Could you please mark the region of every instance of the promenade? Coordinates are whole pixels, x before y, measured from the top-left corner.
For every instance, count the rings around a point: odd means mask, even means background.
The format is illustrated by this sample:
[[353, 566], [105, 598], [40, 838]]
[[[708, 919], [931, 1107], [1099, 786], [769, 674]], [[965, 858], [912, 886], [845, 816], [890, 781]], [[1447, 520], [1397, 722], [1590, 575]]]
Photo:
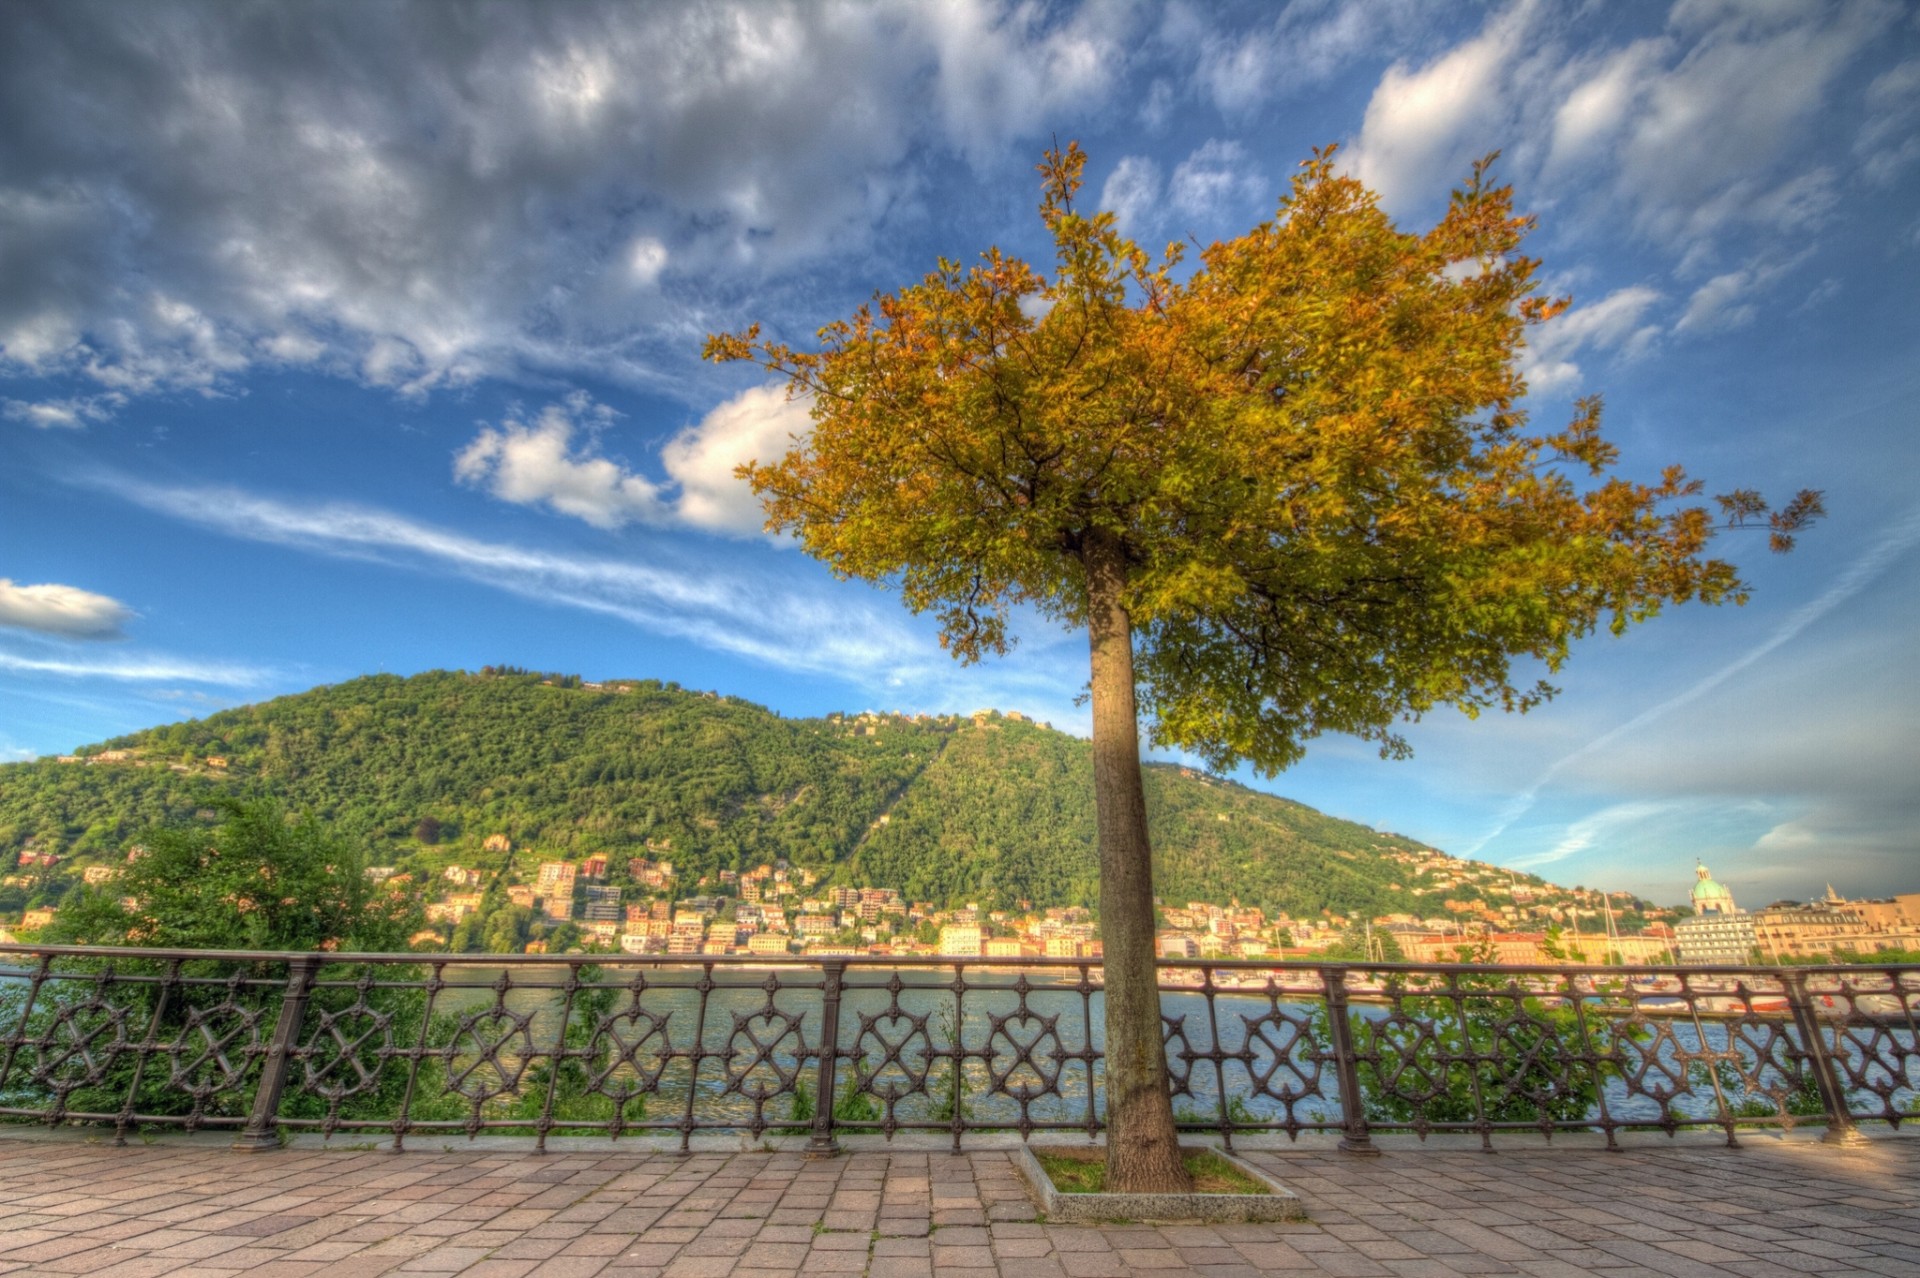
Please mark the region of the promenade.
[[256, 1274], [287, 1278], [368, 1278], [383, 1274], [564, 1278], [781, 1278], [801, 1274], [893, 1278], [1101, 1278], [1185, 1272], [1227, 1278], [1267, 1274], [1442, 1278], [1457, 1274], [1571, 1278], [1575, 1275], [1768, 1278], [1920, 1275], [1920, 1138], [1892, 1136], [1846, 1151], [1803, 1137], [1750, 1136], [1734, 1151], [1710, 1137], [1639, 1136], [1620, 1154], [1569, 1141], [1549, 1148], [1521, 1141], [1499, 1152], [1392, 1144], [1384, 1157], [1362, 1161], [1323, 1147], [1250, 1152], [1304, 1197], [1311, 1222], [1297, 1225], [1075, 1226], [1040, 1222], [1006, 1153], [871, 1149], [816, 1162], [785, 1152], [697, 1153], [688, 1157], [607, 1148], [547, 1153], [488, 1147], [403, 1153], [298, 1147], [248, 1157], [203, 1136], [116, 1147], [57, 1134], [0, 1131], [0, 1274], [89, 1274], [92, 1278]]

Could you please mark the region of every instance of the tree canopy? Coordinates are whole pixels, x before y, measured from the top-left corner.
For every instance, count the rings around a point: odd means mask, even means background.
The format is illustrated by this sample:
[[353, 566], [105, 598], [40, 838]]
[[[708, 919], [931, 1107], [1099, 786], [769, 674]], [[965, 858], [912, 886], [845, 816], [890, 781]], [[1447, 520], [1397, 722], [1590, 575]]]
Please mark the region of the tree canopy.
[[214, 799], [225, 814], [219, 826], [184, 825], [158, 827], [146, 833], [116, 878], [83, 889], [70, 898], [42, 939], [85, 944], [201, 949], [403, 951], [421, 915], [414, 898], [369, 883], [360, 851], [311, 816], [292, 821], [275, 802]]
[[708, 339], [709, 358], [759, 361], [813, 399], [814, 430], [785, 455], [741, 468], [766, 503], [769, 529], [797, 532], [806, 549], [844, 575], [898, 582], [910, 607], [940, 613], [943, 642], [963, 660], [1006, 648], [1009, 609], [1023, 603], [1076, 627], [1089, 619], [1085, 553], [1093, 539], [1111, 538], [1123, 560], [1139, 691], [1155, 739], [1225, 768], [1244, 762], [1269, 775], [1297, 760], [1309, 738], [1332, 730], [1374, 740], [1391, 756], [1407, 752], [1397, 723], [1436, 707], [1528, 709], [1554, 690], [1515, 675], [1516, 657], [1558, 670], [1574, 641], [1603, 623], [1618, 631], [1674, 602], [1744, 600], [1736, 568], [1704, 552], [1719, 525], [1764, 522], [1781, 550], [1820, 507], [1809, 492], [1776, 513], [1748, 490], [1720, 497], [1718, 517], [1697, 500], [1702, 486], [1676, 465], [1648, 483], [1620, 474], [1594, 397], [1552, 434], [1531, 429], [1520, 354], [1528, 327], [1552, 319], [1568, 302], [1536, 294], [1537, 262], [1518, 251], [1532, 223], [1479, 163], [1438, 224], [1421, 234], [1395, 228], [1371, 191], [1336, 169], [1332, 147], [1307, 160], [1272, 220], [1204, 250], [1190, 272], [1177, 242], [1156, 259], [1119, 232], [1113, 215], [1076, 209], [1085, 156], [1075, 147], [1047, 155], [1042, 214], [1056, 245], [1051, 276], [992, 248], [971, 268], [944, 259], [923, 280], [820, 330], [817, 352], [762, 338], [757, 327]]

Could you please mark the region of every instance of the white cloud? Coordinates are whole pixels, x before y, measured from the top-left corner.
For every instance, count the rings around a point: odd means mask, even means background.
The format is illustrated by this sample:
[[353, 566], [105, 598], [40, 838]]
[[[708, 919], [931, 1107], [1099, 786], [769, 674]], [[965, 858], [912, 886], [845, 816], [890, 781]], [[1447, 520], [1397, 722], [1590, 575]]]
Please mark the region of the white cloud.
[[1124, 63], [1124, 35], [1132, 19], [1125, 4], [1084, 3], [1063, 21], [1048, 23], [1048, 9], [1040, 5], [956, 2], [898, 10], [895, 15], [908, 28], [924, 23], [924, 37], [936, 52], [938, 70], [933, 91], [951, 141], [977, 163], [984, 163], [1012, 138], [1036, 122], [1098, 99], [1106, 90], [1111, 72]]
[[1573, 69], [1574, 84], [1554, 112], [1545, 169], [1548, 174], [1567, 174], [1579, 166], [1604, 161], [1605, 148], [1613, 144], [1644, 96], [1645, 87], [1667, 43], [1660, 40], [1642, 40], [1597, 59], [1590, 67]]
[[810, 434], [812, 425], [807, 399], [790, 399], [780, 385], [750, 389], [714, 408], [700, 422], [677, 435], [662, 449], [662, 464], [679, 489], [672, 511], [680, 522], [720, 533], [751, 534], [761, 530], [765, 518], [760, 502], [746, 482], [735, 477], [735, 468], [747, 462], [773, 463]]
[[[1877, 0], [1831, 5], [1676, 4], [1665, 33], [1608, 49], [1573, 54], [1547, 26], [1536, 0], [1523, 0], [1490, 16], [1479, 32], [1417, 67], [1398, 62], [1382, 75], [1348, 162], [1392, 206], [1402, 208], [1436, 198], [1477, 155], [1501, 147], [1514, 167], [1561, 190], [1623, 207], [1640, 230], [1685, 253], [1733, 225], [1785, 232], [1813, 226], [1832, 208], [1837, 177], [1826, 165], [1795, 163], [1798, 151], [1846, 68], [1884, 29], [1893, 9]], [[1875, 119], [1903, 119], [1907, 74], [1896, 68], [1869, 97]], [[1875, 148], [1887, 140], [1870, 125], [1862, 144]]]
[[[1833, 5], [1728, 3], [1682, 0], [1671, 8], [1665, 31], [1616, 46], [1574, 48], [1538, 0], [1521, 0], [1490, 15], [1476, 33], [1418, 64], [1395, 63], [1376, 86], [1347, 164], [1398, 212], [1432, 208], [1476, 156], [1498, 148], [1523, 198], [1556, 204], [1575, 230], [1624, 225], [1675, 257], [1675, 274], [1696, 282], [1677, 329], [1693, 333], [1750, 322], [1765, 290], [1798, 262], [1839, 208], [1847, 178], [1830, 148], [1814, 152], [1815, 127], [1850, 67], [1886, 28], [1894, 9], [1880, 0], [1853, 0]], [[1645, 349], [1661, 331], [1649, 312], [1652, 290], [1629, 289], [1572, 314], [1535, 336], [1528, 369], [1536, 389], [1552, 389], [1578, 380], [1577, 348], [1615, 346], [1629, 355]], [[1867, 177], [1898, 167], [1911, 129], [1870, 121], [1905, 121], [1920, 95], [1920, 73], [1902, 65], [1880, 76], [1867, 90], [1869, 122], [1856, 149]], [[1750, 263], [1730, 271], [1727, 258]]]
[[541, 504], [604, 529], [616, 529], [632, 521], [661, 522], [667, 511], [655, 485], [606, 458], [574, 450], [575, 431], [585, 427], [590, 438], [613, 420], [613, 411], [577, 391], [561, 403], [550, 404], [530, 421], [515, 409], [500, 426], [486, 428], [455, 457], [454, 474], [460, 482], [484, 488], [495, 497], [514, 504]]
[[1759, 305], [1757, 295], [1804, 260], [1808, 254], [1804, 251], [1778, 261], [1762, 257], [1737, 270], [1719, 274], [1704, 283], [1691, 296], [1686, 310], [1674, 326], [1676, 332], [1709, 333], [1745, 327], [1757, 317]]
[[611, 531], [634, 522], [658, 526], [677, 524], [733, 535], [750, 535], [761, 529], [765, 517], [748, 484], [734, 475], [735, 468], [750, 461], [774, 462], [812, 429], [806, 400], [789, 400], [783, 387], [767, 386], [747, 390], [720, 405], [665, 443], [659, 457], [667, 478], [659, 484], [598, 453], [600, 437], [618, 415], [580, 391], [528, 418], [517, 409], [500, 426], [484, 428], [454, 459], [455, 478], [513, 504], [540, 505]]
[[74, 638], [107, 639], [120, 637], [121, 627], [135, 614], [126, 605], [109, 597], [71, 586], [56, 584], [18, 585], [6, 578], [0, 578], [0, 626]]
[[1739, 300], [1751, 292], [1754, 277], [1750, 271], [1740, 270], [1713, 277], [1691, 295], [1685, 312], [1675, 324], [1675, 330], [1681, 332], [1694, 331], [1711, 332], [1741, 327], [1751, 322], [1757, 312], [1751, 303]]
[[1869, 181], [1877, 185], [1889, 185], [1901, 171], [1920, 157], [1920, 58], [1912, 58], [1881, 74], [1869, 85], [1864, 99], [1868, 117], [1853, 150]]
[[1558, 110], [1549, 171], [1568, 175], [1574, 164], [1592, 164], [1644, 232], [1684, 250], [1709, 242], [1729, 226], [1743, 224], [1779, 231], [1799, 230], [1819, 219], [1830, 205], [1833, 176], [1818, 167], [1787, 172], [1843, 70], [1884, 27], [1891, 9], [1873, 0], [1832, 6], [1676, 5], [1666, 36], [1637, 43], [1575, 71]]
[[1114, 212], [1120, 231], [1137, 237], [1146, 233], [1157, 220], [1162, 189], [1159, 166], [1146, 156], [1130, 155], [1122, 157], [1103, 185], [1100, 197], [1101, 209]]
[[1250, 30], [1222, 31], [1215, 27], [1206, 8], [1180, 4], [1170, 7], [1160, 26], [1159, 40], [1192, 61], [1194, 81], [1222, 114], [1232, 118], [1249, 116], [1266, 103], [1327, 82], [1361, 58], [1386, 56], [1434, 17], [1432, 7], [1410, 0], [1376, 0], [1363, 6], [1331, 0], [1298, 0], [1277, 8], [1272, 24]]
[[1175, 105], [1175, 92], [1171, 83], [1164, 78], [1155, 78], [1139, 109], [1138, 117], [1148, 132], [1157, 134], [1163, 131], [1172, 118]]
[[1240, 212], [1240, 206], [1253, 204], [1267, 194], [1262, 176], [1250, 166], [1244, 149], [1236, 142], [1214, 139], [1206, 142], [1194, 151], [1175, 168], [1168, 182], [1168, 197], [1176, 210], [1198, 219], [1213, 219]]
[[670, 256], [665, 245], [656, 236], [644, 235], [635, 240], [629, 249], [628, 260], [630, 274], [635, 283], [642, 287], [651, 287], [657, 284]]
[[1661, 300], [1662, 294], [1648, 286], [1638, 285], [1619, 289], [1595, 302], [1574, 307], [1547, 323], [1529, 330], [1528, 345], [1521, 363], [1533, 392], [1541, 393], [1560, 390], [1577, 384], [1582, 372], [1574, 357], [1583, 350], [1618, 351], [1630, 359], [1646, 352], [1659, 337], [1660, 326], [1646, 321], [1647, 313]]
[[88, 423], [107, 420], [117, 408], [125, 404], [125, 396], [117, 393], [99, 395], [72, 397], [33, 402], [9, 399], [4, 402], [4, 415], [10, 420], [22, 421], [39, 429], [80, 429]]
[[1509, 138], [1513, 105], [1508, 95], [1515, 65], [1528, 45], [1538, 7], [1532, 0], [1524, 0], [1491, 17], [1480, 33], [1418, 68], [1398, 62], [1385, 72], [1367, 107], [1360, 134], [1347, 160], [1353, 171], [1393, 208], [1433, 198], [1460, 180], [1470, 159], [1501, 147]]

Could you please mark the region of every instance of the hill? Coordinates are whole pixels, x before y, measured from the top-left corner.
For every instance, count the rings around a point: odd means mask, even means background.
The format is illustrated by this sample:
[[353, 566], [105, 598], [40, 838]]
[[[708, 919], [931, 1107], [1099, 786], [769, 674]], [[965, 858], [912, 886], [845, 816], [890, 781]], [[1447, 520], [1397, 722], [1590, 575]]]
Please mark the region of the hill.
[[[1089, 744], [1012, 714], [937, 718], [871, 714], [792, 720], [742, 700], [641, 679], [589, 684], [574, 678], [491, 670], [367, 677], [122, 737], [62, 758], [0, 766], [0, 866], [19, 867], [46, 885], [48, 856], [65, 869], [118, 855], [149, 824], [196, 820], [211, 793], [269, 794], [366, 842], [374, 860], [432, 872], [444, 864], [501, 865], [505, 854], [484, 851], [491, 835], [542, 858], [662, 856], [673, 859], [682, 883], [783, 858], [839, 883], [897, 887], [911, 899], [996, 906], [1091, 905], [1097, 892]], [[1235, 900], [1302, 917], [1319, 913], [1435, 912], [1439, 896], [1479, 896], [1470, 868], [1410, 839], [1331, 818], [1299, 804], [1175, 766], [1150, 765], [1146, 785], [1161, 895], [1170, 902]], [[18, 873], [9, 896], [30, 887]]]

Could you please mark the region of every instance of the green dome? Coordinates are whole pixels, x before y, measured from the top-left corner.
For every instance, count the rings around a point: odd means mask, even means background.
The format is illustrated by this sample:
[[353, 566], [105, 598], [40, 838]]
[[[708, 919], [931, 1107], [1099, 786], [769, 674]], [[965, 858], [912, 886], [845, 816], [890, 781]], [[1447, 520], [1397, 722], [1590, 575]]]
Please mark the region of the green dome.
[[1711, 878], [1707, 867], [1701, 864], [1696, 867], [1697, 883], [1691, 893], [1691, 899], [1696, 913], [1727, 913], [1733, 910], [1733, 899], [1729, 890]]

